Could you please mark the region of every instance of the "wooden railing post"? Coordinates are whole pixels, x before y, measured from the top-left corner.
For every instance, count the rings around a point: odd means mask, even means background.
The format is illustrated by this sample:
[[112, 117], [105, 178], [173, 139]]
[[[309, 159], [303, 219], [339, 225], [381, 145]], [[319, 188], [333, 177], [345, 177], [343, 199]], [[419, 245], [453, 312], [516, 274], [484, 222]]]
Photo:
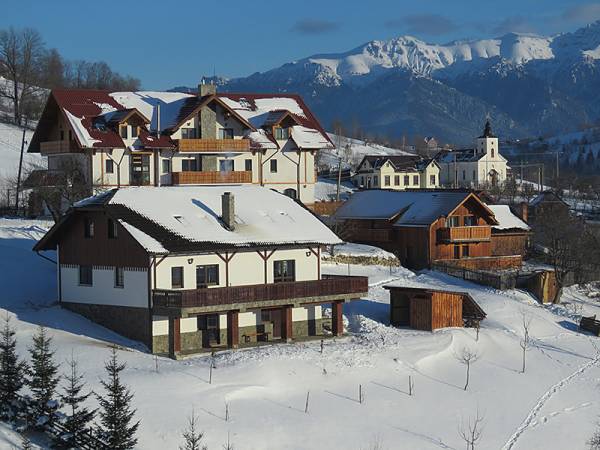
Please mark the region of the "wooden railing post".
[[332, 303], [332, 331], [334, 336], [342, 336], [344, 331], [343, 324], [343, 301], [337, 301]]

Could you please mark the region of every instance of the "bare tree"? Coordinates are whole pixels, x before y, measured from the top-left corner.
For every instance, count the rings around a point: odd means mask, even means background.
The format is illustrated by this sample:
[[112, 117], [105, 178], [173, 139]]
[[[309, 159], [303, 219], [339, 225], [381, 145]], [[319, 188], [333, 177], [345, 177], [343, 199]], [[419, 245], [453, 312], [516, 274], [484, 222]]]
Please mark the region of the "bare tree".
[[41, 172], [42, 178], [33, 189], [34, 193], [43, 201], [53, 218], [55, 222], [59, 220], [65, 209], [71, 206], [77, 201], [89, 196], [91, 192], [79, 163], [73, 159], [64, 159], [59, 163], [59, 167], [55, 171]]
[[470, 379], [470, 369], [471, 365], [475, 363], [479, 359], [479, 355], [476, 350], [472, 350], [467, 347], [463, 347], [460, 353], [456, 355], [456, 357], [460, 363], [466, 365], [466, 379], [464, 389], [466, 391], [468, 387]]
[[482, 436], [483, 427], [483, 423], [484, 417], [480, 414], [478, 409], [475, 418], [470, 418], [466, 425], [461, 419], [461, 423], [459, 429], [459, 434], [466, 444], [466, 450], [475, 450], [477, 444], [480, 440]]
[[520, 341], [520, 346], [522, 349], [522, 373], [525, 373], [526, 367], [526, 351], [531, 347], [530, 335], [529, 331], [531, 326], [532, 318], [527, 312], [523, 311], [521, 312], [522, 324], [523, 336]]
[[12, 27], [5, 31], [0, 31], [0, 74], [7, 78], [11, 83], [0, 87], [0, 97], [6, 98], [12, 103], [14, 123], [20, 125], [23, 117], [28, 111], [35, 99], [35, 95], [40, 91], [37, 85], [39, 78], [39, 69], [41, 60], [44, 53], [44, 45], [40, 34], [35, 30], [28, 28], [17, 30]]

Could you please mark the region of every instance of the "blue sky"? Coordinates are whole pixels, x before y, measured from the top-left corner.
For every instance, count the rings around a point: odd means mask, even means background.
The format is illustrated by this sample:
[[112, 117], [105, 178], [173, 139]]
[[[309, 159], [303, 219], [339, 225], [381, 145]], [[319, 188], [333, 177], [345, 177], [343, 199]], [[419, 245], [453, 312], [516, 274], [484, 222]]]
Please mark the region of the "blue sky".
[[584, 24], [600, 19], [600, 3], [572, 0], [423, 0], [419, 1], [379, 0], [348, 1], [334, 0], [301, 0], [294, 2], [263, 0], [198, 1], [185, 4], [154, 0], [148, 1], [28, 0], [20, 0], [8, 8], [3, 8], [0, 18], [0, 27], [33, 27], [41, 32], [48, 46], [57, 48], [67, 59], [105, 60], [117, 71], [139, 77], [145, 89], [164, 89], [178, 85], [194, 86], [202, 75], [245, 76], [257, 71], [264, 71], [290, 61], [317, 53], [344, 52], [373, 39], [386, 39], [405, 34], [410, 34], [431, 42], [443, 43], [454, 39], [492, 37], [511, 31], [551, 34], [563, 31], [571, 31]]

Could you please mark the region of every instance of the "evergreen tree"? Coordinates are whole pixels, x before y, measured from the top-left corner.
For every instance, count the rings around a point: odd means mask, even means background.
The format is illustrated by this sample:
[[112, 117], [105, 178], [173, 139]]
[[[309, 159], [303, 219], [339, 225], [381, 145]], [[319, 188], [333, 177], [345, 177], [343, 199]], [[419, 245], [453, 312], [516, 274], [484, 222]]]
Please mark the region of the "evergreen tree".
[[66, 382], [63, 388], [64, 393], [59, 396], [64, 406], [68, 408], [68, 412], [64, 424], [67, 432], [65, 436], [61, 436], [59, 440], [60, 444], [72, 448], [77, 447], [80, 435], [89, 429], [89, 425], [95, 414], [95, 410], [90, 410], [81, 405], [90, 397], [91, 393], [81, 394], [85, 384], [83, 378], [78, 369], [77, 361], [72, 357], [69, 362], [70, 372], [64, 377]]
[[26, 435], [22, 435], [21, 442], [21, 450], [33, 450], [33, 446], [30, 440]]
[[27, 368], [25, 362], [19, 360], [16, 351], [16, 343], [15, 332], [10, 323], [10, 318], [7, 312], [5, 318], [4, 325], [0, 331], [0, 415], [5, 416], [11, 414], [12, 407], [17, 397], [18, 392], [22, 387], [24, 383], [24, 378]]
[[53, 414], [57, 407], [57, 403], [55, 399], [56, 388], [59, 381], [58, 370], [58, 365], [54, 363], [54, 351], [51, 350], [52, 338], [48, 336], [44, 327], [40, 326], [33, 338], [33, 345], [29, 350], [31, 361], [28, 384], [32, 393], [33, 407], [32, 413], [34, 421], [38, 423], [51, 423], [53, 419]]
[[105, 397], [97, 395], [100, 406], [99, 416], [102, 424], [99, 433], [100, 438], [105, 442], [108, 447], [114, 450], [124, 450], [133, 448], [137, 442], [135, 435], [139, 425], [139, 421], [131, 425], [131, 423], [136, 411], [130, 406], [133, 395], [125, 385], [120, 381], [120, 374], [125, 368], [125, 363], [118, 363], [116, 347], [114, 345], [111, 350], [111, 358], [104, 364], [108, 375], [108, 380], [100, 380], [106, 392]]
[[188, 420], [188, 424], [187, 429], [183, 432], [184, 444], [183, 446], [180, 446], [180, 450], [207, 450], [207, 446], [202, 443], [204, 433], [197, 429], [197, 417], [192, 409], [192, 413]]

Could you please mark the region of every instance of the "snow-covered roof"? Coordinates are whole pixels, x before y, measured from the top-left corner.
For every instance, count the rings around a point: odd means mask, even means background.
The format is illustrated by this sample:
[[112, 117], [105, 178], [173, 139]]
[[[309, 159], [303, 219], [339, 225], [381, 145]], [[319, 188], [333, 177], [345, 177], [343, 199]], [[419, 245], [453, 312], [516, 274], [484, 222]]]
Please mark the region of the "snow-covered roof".
[[522, 220], [511, 211], [509, 205], [487, 205], [489, 209], [493, 211], [495, 217], [499, 224], [493, 226], [494, 229], [499, 230], [517, 229], [530, 231], [530, 226]]
[[[439, 217], [447, 215], [471, 197], [485, 207], [473, 194], [468, 191], [439, 190], [433, 191], [400, 191], [378, 190], [367, 190], [353, 194], [350, 199], [339, 208], [335, 214], [336, 219], [392, 219], [397, 216], [393, 226], [427, 226], [436, 221]], [[491, 223], [495, 223], [490, 210]]]
[[[298, 95], [290, 94], [242, 94], [220, 93], [201, 97], [185, 93], [145, 91], [129, 92], [112, 92], [103, 90], [57, 89], [52, 91], [48, 101], [48, 105], [56, 105], [69, 122], [81, 147], [86, 148], [124, 148], [124, 143], [113, 123], [116, 116], [124, 116], [126, 112], [137, 111], [148, 123], [142, 131], [156, 133], [159, 129], [163, 135], [154, 142], [142, 139], [141, 133], [138, 140], [142, 147], [157, 148], [175, 148], [176, 142], [169, 137], [181, 125], [182, 121], [212, 102], [220, 102], [222, 106], [231, 110], [237, 118], [249, 131], [244, 137], [250, 139], [253, 147], [264, 149], [279, 148], [278, 142], [270, 135], [272, 123], [269, 127], [269, 120], [273, 120], [273, 114], [289, 115], [297, 125], [292, 132], [292, 137], [298, 147], [307, 149], [332, 148], [333, 144], [315, 117]], [[51, 129], [48, 125], [56, 119], [50, 118], [45, 121], [41, 120], [31, 142], [30, 151], [34, 152], [39, 151], [39, 143], [47, 139]], [[49, 114], [54, 113], [47, 108], [44, 112]]]
[[[333, 232], [308, 210], [289, 197], [264, 187], [241, 185], [221, 185], [217, 186], [173, 187], [130, 187], [111, 191], [112, 197], [105, 194], [77, 203], [75, 209], [104, 202], [105, 206], [119, 216], [121, 223], [128, 224], [126, 228], [143, 247], [152, 252], [162, 253], [171, 248], [173, 239], [181, 241], [178, 245], [193, 244], [209, 244], [222, 246], [245, 247], [261, 245], [338, 244], [342, 242]], [[222, 194], [229, 192], [234, 196], [235, 226], [233, 232], [225, 227], [221, 219], [222, 211]]]

